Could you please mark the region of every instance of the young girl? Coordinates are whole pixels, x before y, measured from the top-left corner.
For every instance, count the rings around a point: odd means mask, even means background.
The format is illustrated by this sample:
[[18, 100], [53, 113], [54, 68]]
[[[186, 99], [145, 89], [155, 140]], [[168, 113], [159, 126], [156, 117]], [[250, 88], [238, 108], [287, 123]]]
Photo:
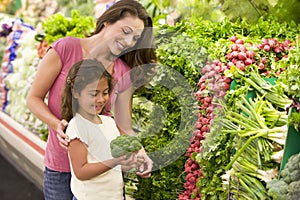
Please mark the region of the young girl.
[[96, 60], [88, 59], [75, 63], [68, 73], [67, 80], [62, 95], [62, 117], [70, 122], [66, 130], [69, 140], [68, 152], [71, 169], [71, 189], [75, 199], [82, 200], [114, 200], [123, 199], [123, 182], [121, 170], [121, 165], [124, 170], [128, 170], [133, 167], [137, 166], [134, 160], [134, 153], [130, 158], [126, 160], [126, 156], [122, 156], [118, 158], [112, 158], [110, 150], [110, 142], [120, 134], [114, 120], [110, 117], [100, 114], [108, 101], [110, 92], [112, 88], [112, 77], [105, 69], [101, 63]]

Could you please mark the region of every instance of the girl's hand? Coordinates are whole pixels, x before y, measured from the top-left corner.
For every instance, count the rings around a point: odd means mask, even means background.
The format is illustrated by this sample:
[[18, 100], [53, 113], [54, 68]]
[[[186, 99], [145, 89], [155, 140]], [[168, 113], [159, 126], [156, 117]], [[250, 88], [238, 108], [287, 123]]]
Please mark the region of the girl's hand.
[[124, 160], [121, 161], [120, 164], [122, 166], [122, 170], [124, 171], [128, 171], [135, 168], [138, 168], [140, 164], [137, 159], [136, 153], [131, 153], [131, 154], [127, 159], [125, 155]]
[[67, 150], [69, 143], [69, 139], [67, 135], [66, 135], [64, 131], [65, 131], [66, 127], [68, 126], [68, 122], [67, 121], [63, 119], [64, 120], [61, 120], [58, 124], [56, 129], [58, 141], [59, 141], [60, 146]]

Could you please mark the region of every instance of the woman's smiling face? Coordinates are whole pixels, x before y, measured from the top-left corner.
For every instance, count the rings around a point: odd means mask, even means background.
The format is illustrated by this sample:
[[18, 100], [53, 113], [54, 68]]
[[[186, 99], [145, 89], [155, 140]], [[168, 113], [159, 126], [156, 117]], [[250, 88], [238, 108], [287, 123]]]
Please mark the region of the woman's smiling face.
[[142, 20], [137, 17], [127, 14], [125, 17], [116, 22], [112, 24], [105, 24], [105, 38], [109, 38], [110, 39], [106, 40], [108, 47], [109, 48], [111, 53], [116, 56], [121, 54], [124, 51], [128, 49], [133, 47], [141, 36], [144, 29], [144, 24]]

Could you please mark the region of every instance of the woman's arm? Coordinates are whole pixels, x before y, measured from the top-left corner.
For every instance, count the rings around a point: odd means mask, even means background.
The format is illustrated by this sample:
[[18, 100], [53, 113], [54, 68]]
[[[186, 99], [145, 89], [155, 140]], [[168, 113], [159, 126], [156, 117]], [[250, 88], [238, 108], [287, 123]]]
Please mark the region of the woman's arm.
[[132, 100], [133, 88], [131, 87], [126, 90], [122, 92], [118, 93], [114, 106], [114, 119], [121, 134], [136, 135], [132, 128]]
[[[125, 91], [121, 93], [118, 93], [118, 95], [116, 101], [114, 105], [114, 118], [118, 128], [121, 134], [136, 135], [132, 128], [132, 100], [133, 88], [130, 88]], [[153, 166], [153, 162], [146, 153], [145, 149], [143, 148], [137, 153], [138, 163], [140, 159], [141, 160], [142, 160], [141, 168], [141, 172], [137, 172], [137, 176], [138, 175], [143, 178], [149, 178], [151, 175], [152, 168]]]
[[118, 158], [114, 158], [106, 161], [93, 163], [88, 163], [87, 156], [88, 152], [87, 151], [86, 145], [78, 139], [75, 139], [70, 141], [68, 148], [69, 156], [74, 173], [76, 177], [80, 180], [87, 180], [97, 176], [104, 173], [109, 170], [118, 165], [124, 165], [124, 169], [131, 169], [131, 168], [136, 166], [137, 165], [133, 163], [133, 154], [130, 158], [126, 159], [126, 156], [122, 156]]
[[26, 102], [27, 106], [34, 115], [49, 126], [58, 131], [63, 133], [63, 131], [67, 125], [67, 122], [64, 120], [59, 120], [49, 109], [47, 105], [44, 100], [51, 87], [55, 81], [61, 70], [61, 62], [59, 57], [55, 50], [49, 49], [48, 51], [41, 61], [40, 61], [36, 75], [32, 85], [26, 98]]

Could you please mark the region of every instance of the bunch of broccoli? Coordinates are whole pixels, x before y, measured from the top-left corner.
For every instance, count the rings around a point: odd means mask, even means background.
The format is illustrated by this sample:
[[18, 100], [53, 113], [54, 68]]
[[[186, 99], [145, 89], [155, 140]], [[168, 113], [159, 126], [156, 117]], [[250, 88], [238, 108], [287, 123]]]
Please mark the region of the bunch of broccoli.
[[139, 139], [135, 136], [131, 136], [124, 134], [120, 136], [119, 136], [115, 139], [111, 141], [110, 145], [112, 156], [115, 158], [125, 155], [130, 156], [130, 154], [139, 150], [142, 148], [142, 144], [141, 144]]
[[299, 200], [300, 198], [300, 153], [293, 155], [288, 159], [288, 161], [284, 168], [280, 173], [280, 178], [278, 179], [274, 179], [271, 181], [267, 183], [268, 195], [274, 199], [275, 200]]

